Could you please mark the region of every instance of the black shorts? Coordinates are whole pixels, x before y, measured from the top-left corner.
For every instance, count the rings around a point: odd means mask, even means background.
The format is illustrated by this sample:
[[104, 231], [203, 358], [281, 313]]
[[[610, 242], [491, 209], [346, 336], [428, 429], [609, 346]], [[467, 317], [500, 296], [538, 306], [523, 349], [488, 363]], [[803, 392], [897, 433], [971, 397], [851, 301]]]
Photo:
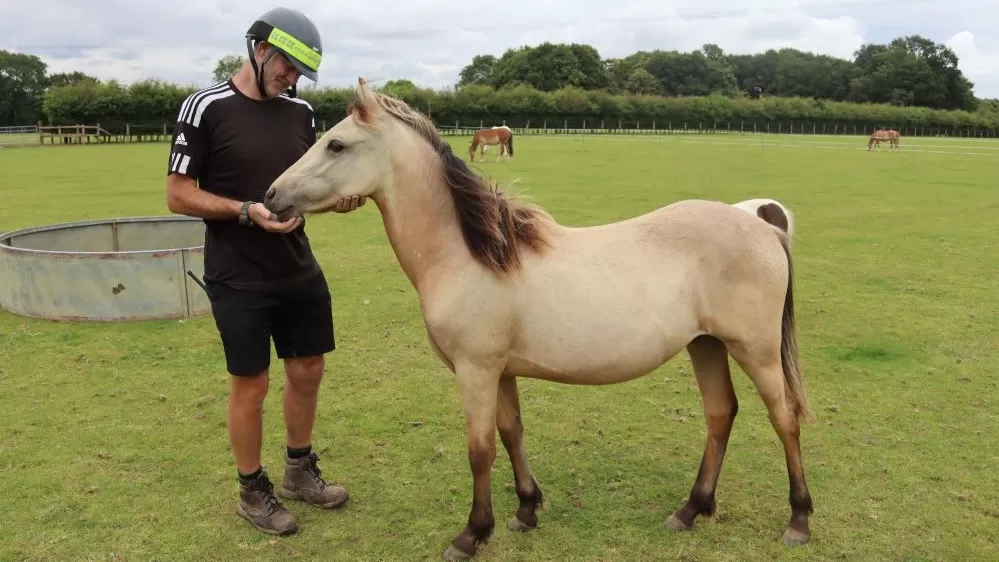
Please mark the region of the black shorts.
[[211, 308], [222, 342], [229, 374], [238, 376], [255, 375], [269, 368], [271, 355], [271, 338], [279, 358], [315, 356], [333, 351], [335, 347], [331, 296], [324, 274], [319, 274], [301, 284], [280, 290], [266, 291], [239, 289], [216, 282], [205, 282], [211, 294]]

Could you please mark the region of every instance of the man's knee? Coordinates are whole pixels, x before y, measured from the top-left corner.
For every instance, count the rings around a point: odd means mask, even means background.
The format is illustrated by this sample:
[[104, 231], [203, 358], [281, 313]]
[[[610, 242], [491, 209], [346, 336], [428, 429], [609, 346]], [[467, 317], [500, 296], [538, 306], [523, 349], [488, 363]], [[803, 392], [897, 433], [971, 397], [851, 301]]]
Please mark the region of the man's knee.
[[265, 370], [255, 375], [243, 376], [231, 376], [231, 400], [236, 403], [245, 405], [256, 404], [262, 405], [268, 393], [269, 385], [269, 378], [268, 371]]
[[287, 377], [292, 384], [299, 385], [318, 385], [323, 377], [325, 368], [325, 360], [323, 355], [315, 355], [317, 356], [297, 357], [288, 358], [284, 359]]

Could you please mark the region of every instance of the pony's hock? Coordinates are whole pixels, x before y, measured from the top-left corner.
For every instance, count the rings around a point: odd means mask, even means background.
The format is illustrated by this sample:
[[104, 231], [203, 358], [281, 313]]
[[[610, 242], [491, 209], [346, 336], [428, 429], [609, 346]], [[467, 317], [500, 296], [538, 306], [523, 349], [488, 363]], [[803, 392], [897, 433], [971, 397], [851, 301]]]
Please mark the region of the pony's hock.
[[21, 229], [0, 234], [0, 308], [27, 317], [63, 320], [110, 321], [184, 318], [208, 312], [211, 305], [199, 280], [203, 267], [204, 222], [199, 219], [183, 216], [135, 217], [76, 222]]

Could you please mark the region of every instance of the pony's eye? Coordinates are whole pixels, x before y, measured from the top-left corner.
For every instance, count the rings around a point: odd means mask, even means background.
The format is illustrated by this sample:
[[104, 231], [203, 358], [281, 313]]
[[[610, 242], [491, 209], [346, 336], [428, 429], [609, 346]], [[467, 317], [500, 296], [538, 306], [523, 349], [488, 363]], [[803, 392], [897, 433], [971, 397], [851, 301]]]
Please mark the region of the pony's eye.
[[330, 140], [327, 146], [328, 151], [335, 154], [343, 151], [345, 147], [341, 141], [335, 140]]

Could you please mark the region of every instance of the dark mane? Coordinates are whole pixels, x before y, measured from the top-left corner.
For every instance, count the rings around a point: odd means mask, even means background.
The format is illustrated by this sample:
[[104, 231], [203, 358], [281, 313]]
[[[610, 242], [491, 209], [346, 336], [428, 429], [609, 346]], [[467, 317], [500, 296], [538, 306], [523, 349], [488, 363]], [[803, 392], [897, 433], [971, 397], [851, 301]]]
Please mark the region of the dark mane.
[[[364, 94], [373, 98], [380, 107], [409, 126], [432, 146], [441, 159], [444, 177], [456, 207], [464, 240], [475, 259], [492, 271], [505, 275], [519, 268], [524, 246], [538, 252], [549, 244], [544, 231], [545, 225], [555, 222], [542, 207], [521, 201], [505, 193], [492, 181], [488, 182], [474, 173], [441, 136], [429, 119], [400, 100], [371, 91]], [[362, 123], [371, 124], [370, 113], [362, 103], [355, 102], [349, 111]]]

